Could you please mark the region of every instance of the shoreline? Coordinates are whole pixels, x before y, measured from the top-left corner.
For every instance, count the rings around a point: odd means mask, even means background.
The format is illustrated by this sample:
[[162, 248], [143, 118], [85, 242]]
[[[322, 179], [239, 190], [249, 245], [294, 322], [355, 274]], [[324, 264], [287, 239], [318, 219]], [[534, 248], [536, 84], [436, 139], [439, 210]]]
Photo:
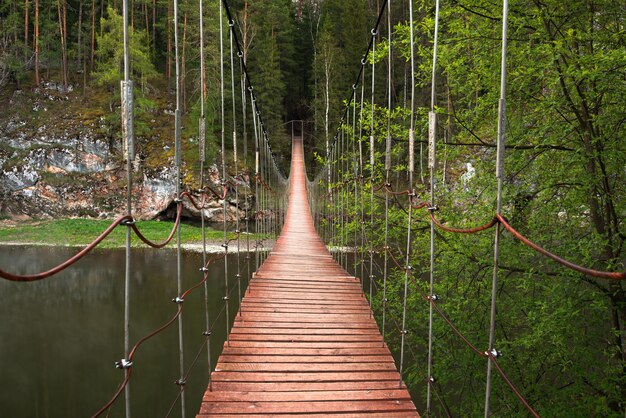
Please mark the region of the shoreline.
[[[71, 244], [65, 244], [38, 242], [5, 241], [0, 243], [0, 247], [10, 246], [17, 247], [21, 246], [28, 247], [46, 247], [69, 248], [81, 249], [86, 247], [85, 245]], [[206, 250], [207, 254], [215, 254], [224, 253], [223, 241], [209, 240], [206, 244]], [[249, 252], [245, 246], [240, 246], [239, 252], [244, 253], [250, 253], [271, 251], [273, 247], [274, 242], [272, 241], [264, 244], [262, 248], [257, 250], [251, 246]], [[181, 244], [181, 249], [188, 252], [203, 253], [203, 244], [195, 242], [193, 243], [185, 243]], [[92, 250], [102, 249], [100, 250], [120, 249], [124, 249], [125, 245], [117, 245], [115, 246], [109, 246], [97, 247]], [[152, 248], [144, 244], [139, 245], [132, 245], [130, 249], [147, 249]], [[176, 250], [176, 245], [169, 245], [163, 248], [165, 250]], [[231, 242], [229, 254], [236, 254], [238, 250], [232, 250], [233, 246]]]

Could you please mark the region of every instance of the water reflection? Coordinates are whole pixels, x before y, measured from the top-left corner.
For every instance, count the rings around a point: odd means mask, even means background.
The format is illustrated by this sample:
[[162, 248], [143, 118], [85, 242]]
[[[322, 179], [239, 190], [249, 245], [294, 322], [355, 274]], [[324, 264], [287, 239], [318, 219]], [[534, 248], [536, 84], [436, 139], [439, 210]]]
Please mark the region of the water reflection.
[[[92, 414], [111, 397], [122, 379], [124, 373], [114, 368], [114, 362], [123, 357], [124, 275], [124, 250], [96, 250], [78, 263], [53, 278], [34, 283], [16, 283], [0, 281], [0, 318], [0, 366], [3, 378], [0, 382], [0, 408], [2, 417], [84, 417]], [[177, 308], [170, 300], [177, 295], [176, 272], [176, 253], [170, 250], [137, 249], [132, 253], [131, 312], [131, 339], [133, 343], [171, 318]], [[133, 414], [139, 417], [164, 417], [177, 396], [178, 387], [173, 382], [179, 378], [178, 363], [178, 331], [175, 323], [171, 328], [149, 341], [139, 349], [135, 357], [131, 387], [131, 403]], [[19, 274], [35, 273], [51, 267], [75, 253], [75, 249], [38, 247], [0, 247], [0, 267]], [[188, 368], [204, 342], [205, 321], [203, 288], [199, 288], [186, 298], [184, 309], [185, 363]], [[223, 345], [226, 328], [223, 317], [215, 319], [223, 305], [224, 285], [224, 261], [220, 260], [209, 267], [209, 304], [211, 321], [218, 321], [212, 332], [212, 360], [214, 365]], [[195, 416], [208, 381], [206, 348], [203, 350], [186, 386], [187, 416]], [[183, 253], [183, 289], [189, 288], [201, 280], [201, 254]], [[236, 257], [229, 256], [229, 284], [235, 287]], [[108, 415], [112, 417], [124, 416], [121, 397]], [[236, 289], [231, 297], [231, 321], [238, 308]], [[244, 285], [248, 277], [243, 254], [240, 261]], [[180, 408], [177, 403], [171, 416], [180, 417]]]

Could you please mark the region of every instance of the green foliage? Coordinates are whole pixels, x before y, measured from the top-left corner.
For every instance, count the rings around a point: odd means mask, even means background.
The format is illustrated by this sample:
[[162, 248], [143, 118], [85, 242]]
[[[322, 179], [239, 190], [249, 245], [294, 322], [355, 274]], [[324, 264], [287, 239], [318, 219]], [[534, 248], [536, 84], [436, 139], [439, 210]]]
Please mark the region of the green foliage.
[[[101, 18], [101, 32], [97, 36], [97, 42], [98, 48], [96, 49], [97, 65], [93, 76], [97, 84], [106, 86], [113, 91], [119, 89], [120, 80], [123, 79], [124, 52], [123, 33], [123, 18], [111, 7], [107, 7], [108, 18]], [[131, 77], [136, 83], [140, 80], [150, 81], [158, 75], [151, 61], [148, 49], [147, 35], [145, 31], [133, 29], [129, 27], [129, 51], [131, 59]]]
[[[626, 94], [626, 46], [617, 34], [622, 33], [624, 6], [611, 2], [518, 2], [511, 5], [509, 26], [506, 145], [503, 215], [524, 235], [567, 259], [599, 270], [624, 271], [624, 237], [626, 167], [624, 109], [622, 97]], [[626, 391], [623, 324], [626, 317], [626, 296], [622, 284], [587, 277], [563, 268], [504, 233], [501, 238], [495, 346], [505, 354], [499, 361], [509, 378], [542, 416], [623, 416]], [[495, 144], [500, 79], [501, 5], [481, 0], [468, 5], [450, 4], [442, 7], [436, 90], [438, 162], [435, 173], [435, 216], [446, 225], [462, 228], [488, 223], [496, 209]], [[425, 144], [430, 95], [434, 17], [431, 1], [415, 3], [416, 69], [416, 147], [414, 185], [409, 184], [407, 172], [408, 101], [394, 97], [395, 110], [382, 109], [378, 99], [374, 108], [375, 166], [368, 167], [371, 104], [366, 102], [357, 122], [356, 143], [362, 147], [364, 181], [355, 188], [350, 162], [362, 157], [350, 151], [331, 165], [332, 203], [323, 177], [315, 192], [323, 200], [322, 229], [334, 245], [342, 245], [365, 222], [366, 259], [369, 242], [382, 256], [384, 244], [384, 189], [375, 192], [372, 206], [369, 193], [387, 178], [393, 190], [417, 189], [415, 203], [431, 201]], [[493, 231], [470, 236], [436, 231], [435, 292], [441, 298], [437, 305], [479, 351], [487, 347], [493, 256]], [[486, 362], [469, 349], [439, 316], [434, 315], [434, 372], [437, 394], [434, 398], [434, 415], [475, 416], [483, 414]], [[430, 226], [426, 210], [412, 210], [410, 263], [414, 273], [409, 285], [405, 382], [425, 396], [429, 308], [423, 297], [429, 293]], [[390, 197], [388, 246], [401, 265], [405, 262], [408, 204], [406, 197]], [[496, 373], [491, 406], [493, 416], [527, 416], [526, 410]], [[405, 273], [397, 270], [388, 275], [387, 306], [388, 321], [401, 321]], [[408, 24], [396, 25], [392, 46], [397, 64], [410, 58]], [[383, 164], [388, 115], [391, 119], [392, 169], [386, 174]], [[399, 351], [399, 333], [387, 327], [391, 349]], [[377, 47], [376, 62], [383, 65], [386, 42]], [[379, 291], [373, 304], [381, 310], [383, 302]], [[475, 168], [472, 176], [465, 172], [467, 162]], [[368, 221], [373, 210], [375, 222]], [[373, 185], [368, 184], [372, 169]]]

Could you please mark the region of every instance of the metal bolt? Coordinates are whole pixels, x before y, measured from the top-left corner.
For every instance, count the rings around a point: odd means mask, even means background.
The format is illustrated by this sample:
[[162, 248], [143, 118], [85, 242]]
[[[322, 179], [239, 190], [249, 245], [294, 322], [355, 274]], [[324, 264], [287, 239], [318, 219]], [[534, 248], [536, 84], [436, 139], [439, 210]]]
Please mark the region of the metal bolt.
[[127, 369], [131, 368], [133, 364], [132, 362], [127, 360], [128, 359], [122, 359], [120, 360], [115, 362], [115, 367], [118, 369]]

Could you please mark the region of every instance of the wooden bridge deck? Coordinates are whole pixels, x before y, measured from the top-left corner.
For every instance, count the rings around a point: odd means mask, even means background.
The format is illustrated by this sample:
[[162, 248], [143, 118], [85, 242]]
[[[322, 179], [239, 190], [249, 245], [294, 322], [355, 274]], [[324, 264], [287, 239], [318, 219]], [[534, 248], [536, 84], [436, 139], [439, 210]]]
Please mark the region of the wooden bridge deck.
[[212, 375], [212, 389], [205, 393], [198, 417], [211, 416], [266, 416], [270, 415], [325, 416], [419, 417], [415, 407], [396, 369], [392, 356], [383, 341], [358, 280], [336, 263], [315, 231], [307, 200], [302, 141], [295, 139], [293, 147], [289, 206], [283, 231], [268, 259], [253, 276], [231, 333]]

